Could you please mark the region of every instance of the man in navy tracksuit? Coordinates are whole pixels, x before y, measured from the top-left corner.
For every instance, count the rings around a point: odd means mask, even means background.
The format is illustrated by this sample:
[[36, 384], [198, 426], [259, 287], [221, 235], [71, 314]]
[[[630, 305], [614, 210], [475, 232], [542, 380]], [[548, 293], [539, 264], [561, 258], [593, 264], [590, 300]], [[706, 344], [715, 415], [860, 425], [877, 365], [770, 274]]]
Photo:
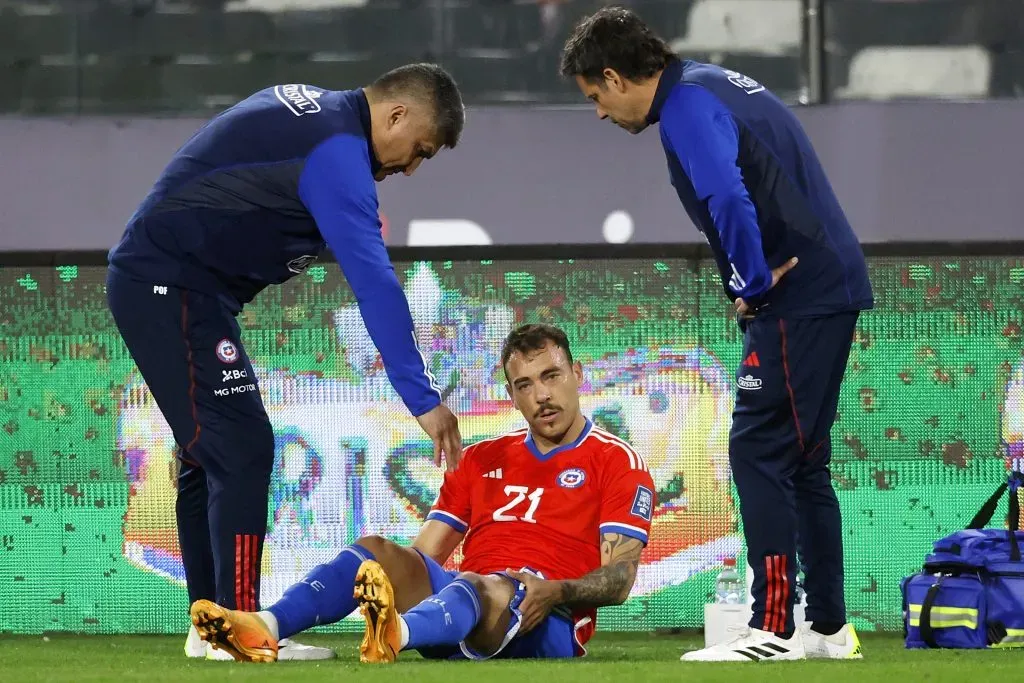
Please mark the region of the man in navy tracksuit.
[[[178, 150], [130, 221], [120, 242], [110, 251], [107, 287], [110, 309], [126, 344], [179, 446], [177, 524], [190, 601], [208, 599], [235, 609], [258, 610], [261, 556], [268, 515], [268, 492], [275, 451], [274, 437], [235, 316], [267, 285], [282, 283], [304, 271], [329, 246], [354, 292], [368, 331], [380, 353], [394, 388], [435, 444], [435, 460], [440, 466], [442, 451], [451, 468], [462, 455], [457, 420], [447, 408], [416, 344], [409, 306], [389, 259], [380, 230], [375, 182], [400, 171], [409, 174], [443, 147], [455, 147], [465, 122], [461, 95], [449, 75], [435, 65], [417, 64], [390, 71], [365, 89], [332, 91], [297, 83], [263, 89], [212, 119]], [[280, 659], [317, 658], [333, 653], [284, 644]], [[208, 651], [193, 630], [185, 650], [195, 657]]]
[[[811, 657], [850, 658], [862, 656], [855, 631], [846, 623], [840, 511], [828, 468], [831, 454], [830, 433], [859, 312], [874, 306], [863, 253], [810, 143], [793, 113], [761, 84], [744, 75], [711, 65], [681, 60], [630, 11], [609, 7], [581, 22], [566, 43], [562, 61], [563, 76], [574, 77], [583, 94], [596, 103], [598, 115], [635, 134], [658, 122], [671, 180], [686, 211], [712, 248], [727, 296], [734, 302], [744, 341], [730, 441], [730, 461], [739, 497], [749, 561], [754, 574], [752, 618], [747, 629], [732, 642], [683, 655], [685, 661], [759, 661]], [[796, 632], [793, 617], [798, 543], [808, 602], [804, 628]]]

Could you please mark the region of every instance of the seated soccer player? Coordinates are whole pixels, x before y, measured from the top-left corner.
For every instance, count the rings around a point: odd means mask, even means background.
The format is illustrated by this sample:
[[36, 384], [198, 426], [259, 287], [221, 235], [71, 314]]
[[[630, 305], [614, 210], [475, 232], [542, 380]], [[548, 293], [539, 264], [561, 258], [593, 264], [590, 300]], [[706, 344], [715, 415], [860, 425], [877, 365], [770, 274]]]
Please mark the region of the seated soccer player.
[[[626, 442], [594, 426], [580, 411], [578, 391], [583, 368], [573, 361], [565, 333], [549, 325], [524, 325], [509, 334], [502, 353], [508, 393], [530, 427], [469, 446], [457, 469], [446, 474], [439, 496], [411, 547], [403, 547], [378, 536], [368, 536], [343, 549], [332, 562], [317, 566], [265, 612], [252, 613], [230, 610], [203, 599], [192, 604], [191, 618], [202, 638], [241, 661], [275, 662], [279, 640], [314, 626], [336, 622], [358, 607], [367, 623], [360, 650], [362, 662], [393, 662], [404, 650], [416, 650], [429, 659], [552, 658], [582, 656], [595, 627], [597, 607], [624, 603], [634, 582], [641, 552], [647, 542], [655, 498], [652, 479], [644, 461]], [[442, 566], [464, 539], [461, 573], [446, 571]]]

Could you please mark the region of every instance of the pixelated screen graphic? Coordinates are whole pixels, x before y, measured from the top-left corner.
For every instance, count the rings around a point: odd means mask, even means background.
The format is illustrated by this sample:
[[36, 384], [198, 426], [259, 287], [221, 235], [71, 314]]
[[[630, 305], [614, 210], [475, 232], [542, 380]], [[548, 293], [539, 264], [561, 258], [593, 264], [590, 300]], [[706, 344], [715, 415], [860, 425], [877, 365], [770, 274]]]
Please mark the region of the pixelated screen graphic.
[[[746, 562], [728, 465], [727, 442], [741, 338], [710, 260], [618, 260], [438, 261], [395, 264], [412, 306], [421, 349], [470, 441], [495, 436], [523, 425], [506, 396], [499, 364], [500, 342], [515, 323], [547, 321], [564, 327], [586, 374], [582, 407], [595, 422], [632, 443], [650, 466], [658, 491], [652, 536], [630, 601], [601, 611], [600, 629], [625, 630], [699, 626], [723, 557]], [[187, 599], [175, 533], [173, 439], [124, 347], [106, 307], [103, 268], [68, 265], [55, 268], [0, 268], [0, 630], [27, 633], [54, 629], [103, 633], [183, 633], [187, 625]], [[1024, 461], [1024, 257], [870, 258], [877, 309], [861, 316], [834, 431], [833, 475], [843, 509], [848, 608], [858, 629], [896, 629], [900, 619], [899, 580], [919, 568], [932, 541], [964, 526], [1014, 461]], [[337, 265], [314, 265], [286, 285], [266, 290], [239, 317], [277, 439], [261, 600], [268, 605], [304, 573], [362, 535], [376, 533], [410, 543], [436, 494], [442, 475], [431, 463], [432, 447], [391, 388]], [[348, 620], [327, 630], [355, 629], [358, 623]]]

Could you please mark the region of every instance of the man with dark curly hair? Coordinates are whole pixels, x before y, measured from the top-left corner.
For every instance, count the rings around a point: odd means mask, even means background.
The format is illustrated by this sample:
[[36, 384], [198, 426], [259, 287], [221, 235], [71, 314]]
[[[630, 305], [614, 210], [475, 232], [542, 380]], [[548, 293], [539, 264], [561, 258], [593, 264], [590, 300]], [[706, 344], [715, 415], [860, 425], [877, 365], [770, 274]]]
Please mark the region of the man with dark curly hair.
[[[852, 626], [845, 622], [841, 513], [830, 477], [831, 429], [859, 312], [874, 305], [862, 251], [808, 139], [793, 113], [759, 82], [743, 74], [713, 65], [682, 60], [631, 11], [610, 6], [583, 20], [567, 40], [560, 68], [595, 105], [598, 115], [635, 134], [658, 122], [672, 182], [683, 206], [711, 248], [744, 335], [743, 362], [737, 374], [738, 391], [730, 439], [730, 462], [739, 497], [750, 566], [753, 571], [753, 614], [748, 627], [734, 641], [683, 655], [685, 661], [771, 661], [809, 657], [860, 658], [860, 645]], [[796, 630], [793, 618], [798, 539], [806, 581], [808, 623]]]

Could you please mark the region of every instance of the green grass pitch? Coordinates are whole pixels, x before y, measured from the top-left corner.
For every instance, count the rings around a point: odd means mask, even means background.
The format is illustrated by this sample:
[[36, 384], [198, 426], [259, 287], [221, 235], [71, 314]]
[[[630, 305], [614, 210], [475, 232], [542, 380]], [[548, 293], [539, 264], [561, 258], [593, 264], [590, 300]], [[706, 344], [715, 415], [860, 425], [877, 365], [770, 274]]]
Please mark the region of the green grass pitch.
[[555, 681], [559, 683], [738, 681], [799, 681], [895, 683], [927, 682], [1008, 681], [1019, 678], [1022, 652], [1015, 650], [966, 651], [906, 651], [898, 634], [863, 634], [864, 661], [814, 661], [740, 664], [680, 663], [681, 652], [702, 646], [702, 638], [696, 634], [664, 636], [599, 632], [589, 645], [590, 655], [582, 660], [550, 662], [540, 661], [446, 662], [424, 661], [413, 653], [391, 666], [359, 664], [355, 635], [305, 635], [303, 642], [334, 647], [340, 658], [324, 662], [289, 662], [267, 665], [185, 659], [180, 636], [79, 636], [64, 634], [49, 636], [0, 636], [0, 679], [14, 683], [173, 682], [203, 683], [208, 682], [339, 683], [343, 681], [419, 683], [465, 681], [496, 683]]

